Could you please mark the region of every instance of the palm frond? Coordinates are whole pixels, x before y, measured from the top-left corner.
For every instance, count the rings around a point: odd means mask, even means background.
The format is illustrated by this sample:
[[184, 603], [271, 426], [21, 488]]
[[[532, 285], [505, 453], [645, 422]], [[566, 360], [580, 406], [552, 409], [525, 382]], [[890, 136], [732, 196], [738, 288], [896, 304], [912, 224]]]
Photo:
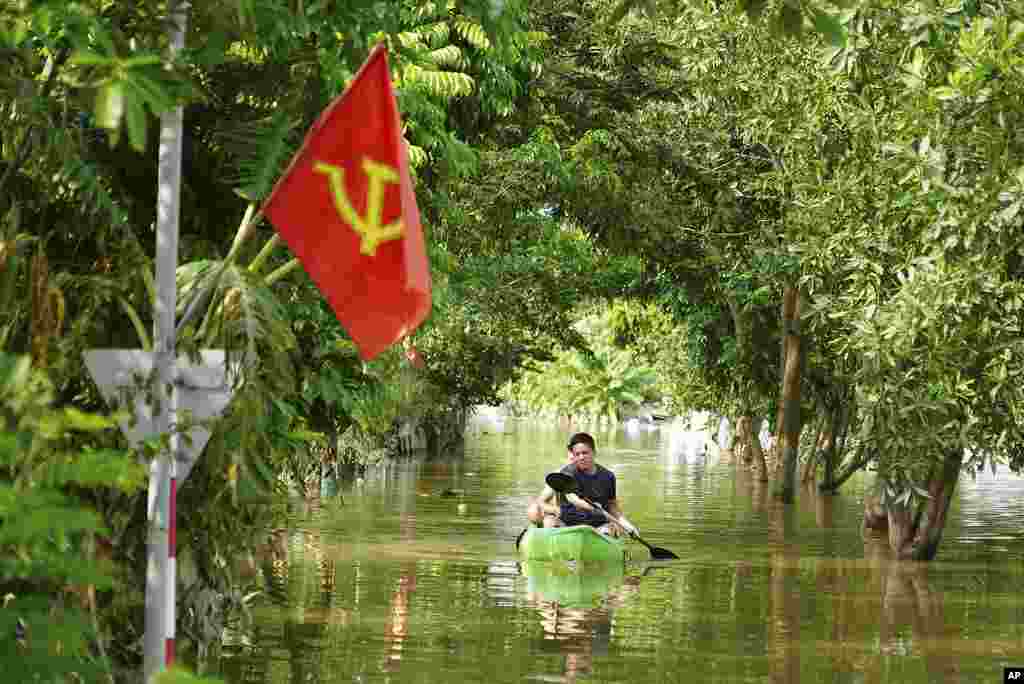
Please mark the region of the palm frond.
[[427, 69], [414, 64], [408, 64], [402, 74], [402, 81], [421, 88], [432, 95], [448, 99], [454, 97], [470, 95], [473, 91], [475, 86], [475, 80], [465, 73]]
[[457, 33], [472, 46], [480, 50], [485, 51], [491, 49], [491, 42], [482, 26], [474, 22], [467, 19], [461, 19], [454, 22], [454, 27]]
[[216, 260], [200, 260], [180, 265], [176, 272], [176, 285], [178, 293], [176, 315], [180, 317], [190, 303], [193, 297], [211, 285], [221, 262]]
[[406, 31], [396, 34], [395, 38], [402, 47], [412, 49], [426, 49], [426, 43], [424, 35], [417, 31]]
[[224, 338], [220, 342], [234, 346], [232, 343], [244, 342], [247, 347], [260, 344], [274, 350], [285, 351], [294, 347], [295, 338], [287, 324], [287, 319], [282, 304], [258, 275], [236, 265], [231, 265], [225, 271], [222, 277], [216, 305], [221, 318], [220, 333]]
[[465, 68], [467, 61], [460, 48], [455, 45], [448, 45], [429, 52], [427, 56], [430, 61], [441, 67]]
[[426, 38], [429, 45], [437, 47], [450, 40], [451, 30], [450, 24], [446, 21], [441, 21], [435, 23], [426, 25], [419, 28], [418, 32]]
[[244, 197], [256, 201], [267, 196], [298, 147], [297, 130], [298, 122], [288, 116], [284, 110], [279, 110], [268, 117], [254, 121], [242, 123], [229, 130], [221, 132], [218, 137], [227, 150], [237, 157], [238, 175], [229, 180]]
[[410, 164], [414, 169], [422, 167], [430, 159], [427, 153], [421, 146], [409, 144], [408, 147], [408, 155]]

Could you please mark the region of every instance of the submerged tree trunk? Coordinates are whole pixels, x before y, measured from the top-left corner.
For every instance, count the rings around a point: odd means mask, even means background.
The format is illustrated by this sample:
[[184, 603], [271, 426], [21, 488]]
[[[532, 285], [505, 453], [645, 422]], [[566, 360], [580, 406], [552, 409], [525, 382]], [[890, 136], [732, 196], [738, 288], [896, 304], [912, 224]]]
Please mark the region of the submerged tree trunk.
[[783, 370], [782, 393], [780, 399], [780, 413], [782, 417], [782, 429], [778, 432], [781, 449], [780, 454], [779, 479], [774, 495], [788, 504], [794, 500], [796, 485], [796, 470], [799, 452], [799, 439], [802, 426], [800, 410], [801, 350], [800, 319], [801, 301], [797, 287], [790, 287], [785, 292], [783, 306], [783, 322], [785, 349], [785, 361]]
[[736, 432], [738, 446], [734, 446], [734, 454], [738, 456], [744, 465], [756, 467], [762, 480], [767, 481], [767, 472], [764, 454], [758, 436], [763, 419], [753, 417], [754, 371], [753, 335], [755, 320], [751, 310], [732, 298], [729, 302], [736, 338], [736, 371], [740, 377], [740, 384], [746, 388], [743, 407], [737, 423]]
[[842, 423], [845, 410], [844, 406], [834, 406], [829, 417], [830, 423], [826, 437], [826, 445], [822, 452], [821, 459], [823, 466], [823, 482], [831, 483], [834, 479], [836, 462], [839, 452], [837, 448], [837, 443], [842, 427]]
[[864, 511], [862, 523], [862, 531], [867, 530], [885, 531], [888, 527], [888, 517], [886, 509], [882, 502], [880, 489], [866, 495], [864, 501]]
[[764, 419], [759, 416], [750, 418], [750, 436], [749, 450], [754, 466], [757, 469], [759, 481], [766, 482], [769, 480], [765, 455], [761, 445], [759, 435]]
[[[778, 477], [781, 472], [781, 468], [783, 461], [782, 453], [784, 445], [784, 441], [783, 437], [785, 426], [785, 404], [781, 392], [777, 405], [777, 409], [774, 430], [774, 440], [770, 450], [773, 476]], [[786, 348], [787, 342], [786, 335], [783, 334], [780, 349], [779, 371], [780, 376], [784, 376], [786, 364]]]
[[748, 415], [741, 415], [736, 422], [736, 438], [733, 448], [734, 455], [739, 461], [745, 465], [749, 465], [752, 459], [751, 442], [751, 430], [752, 418]]
[[828, 418], [827, 413], [818, 420], [818, 425], [814, 432], [815, 436], [811, 453], [804, 462], [804, 467], [800, 479], [801, 483], [805, 485], [813, 482], [817, 472], [817, 468], [823, 449], [823, 442], [827, 443], [831, 436], [826, 433], [826, 427]]
[[844, 403], [836, 403], [826, 408], [826, 413], [822, 420], [822, 425], [816, 445], [816, 453], [814, 461], [814, 467], [809, 474], [805, 469], [803, 482], [807, 484], [812, 483], [818, 463], [822, 465], [823, 475], [819, 490], [823, 492], [833, 492], [837, 489], [836, 478], [836, 466], [842, 454], [842, 445], [845, 441], [846, 422], [849, 415], [849, 407]]
[[849, 387], [835, 395], [835, 401], [830, 410], [830, 426], [831, 438], [827, 449], [822, 454], [823, 476], [818, 489], [823, 492], [834, 492], [838, 490], [839, 486], [857, 471], [866, 465], [867, 460], [851, 460], [844, 471], [837, 476], [837, 468], [842, 461], [845, 453], [846, 441], [854, 408], [850, 399]]
[[889, 504], [887, 508], [890, 546], [898, 558], [914, 560], [932, 560], [936, 555], [946, 521], [948, 511], [960, 473], [963, 455], [962, 449], [951, 449], [945, 453], [942, 462], [934, 467], [926, 486], [929, 497], [915, 506]]

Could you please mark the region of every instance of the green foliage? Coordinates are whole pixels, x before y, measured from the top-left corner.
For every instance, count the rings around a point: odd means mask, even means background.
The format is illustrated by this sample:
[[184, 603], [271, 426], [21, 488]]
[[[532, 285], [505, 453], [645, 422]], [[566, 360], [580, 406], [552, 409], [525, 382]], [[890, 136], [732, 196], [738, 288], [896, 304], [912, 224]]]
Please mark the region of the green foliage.
[[74, 672], [88, 681], [97, 681], [112, 664], [92, 654], [97, 624], [71, 597], [61, 592], [90, 585], [102, 590], [113, 586], [110, 568], [96, 560], [93, 550], [96, 536], [109, 534], [100, 515], [79, 496], [86, 490], [107, 489], [125, 492], [137, 491], [145, 483], [145, 469], [125, 452], [83, 445], [82, 436], [116, 427], [111, 419], [71, 408], [59, 409], [53, 406], [53, 386], [43, 374], [30, 368], [28, 359], [0, 353], [0, 419], [4, 420], [0, 434], [0, 590], [7, 596], [0, 611], [0, 633], [7, 635], [0, 647], [0, 664], [11, 681], [71, 681]]
[[[812, 325], [838, 363], [856, 383], [860, 403], [871, 408], [860, 427], [861, 440], [880, 454], [881, 467], [894, 482], [909, 485], [927, 479], [944, 448], [973, 454], [964, 463], [970, 470], [1011, 458], [1022, 438], [1017, 426], [1022, 397], [1007, 379], [1020, 364], [1020, 321], [1015, 302], [1020, 299], [1018, 196], [1020, 189], [1019, 147], [1010, 131], [1022, 115], [1016, 86], [992, 75], [1017, 72], [1022, 67], [1012, 48], [1022, 35], [1021, 13], [1016, 6], [985, 2], [984, 19], [965, 8], [943, 17], [922, 3], [910, 3], [895, 18], [863, 10], [851, 19], [858, 45], [839, 62], [859, 96], [849, 98], [843, 118], [849, 150], [827, 177], [808, 178], [798, 185], [801, 202], [812, 208], [794, 216], [804, 233], [806, 285], [814, 295]], [[875, 76], [883, 70], [904, 72], [902, 83], [884, 83]]]
[[[0, 349], [6, 349], [17, 333], [23, 330], [28, 316], [28, 303], [20, 294], [27, 291], [28, 269], [28, 258], [23, 254], [31, 241], [28, 236], [14, 234], [13, 229], [3, 231], [0, 241], [0, 293], [0, 312], [4, 312], [4, 322], [0, 324]], [[16, 224], [16, 207], [12, 207], [7, 217], [8, 226], [12, 223]]]
[[577, 415], [584, 414], [616, 421], [626, 412], [638, 410], [642, 404], [660, 398], [656, 388], [658, 378], [653, 368], [638, 362], [634, 352], [616, 347], [613, 329], [615, 312], [583, 318], [576, 326], [583, 337], [589, 341], [593, 350], [558, 350], [551, 361], [534, 363], [522, 377], [502, 389], [505, 398], [535, 412], [551, 412], [561, 415]]
[[297, 122], [290, 118], [286, 111], [282, 110], [273, 113], [264, 118], [241, 122], [220, 132], [219, 137], [226, 149], [235, 156], [238, 171], [236, 176], [228, 179], [241, 196], [252, 201], [267, 197], [297, 149]]
[[[387, 9], [361, 2], [324, 6], [273, 0], [246, 0], [230, 6], [194, 6], [189, 9], [186, 48], [169, 64], [160, 3], [142, 3], [103, 15], [75, 2], [63, 10], [58, 23], [48, 9], [20, 5], [16, 16], [26, 60], [9, 84], [11, 95], [25, 95], [18, 83], [53, 75], [52, 88], [32, 90], [32, 106], [0, 109], [6, 123], [4, 139], [39, 149], [39, 137], [28, 134], [43, 125], [52, 132], [40, 154], [28, 155], [8, 177], [33, 212], [22, 212], [21, 224], [46, 241], [51, 254], [66, 254], [60, 278], [75, 286], [67, 299], [71, 329], [58, 343], [67, 362], [68, 396], [81, 393], [80, 349], [90, 346], [132, 347], [149, 342], [151, 275], [152, 217], [156, 209], [153, 135], [146, 138], [146, 156], [135, 154], [144, 133], [156, 128], [152, 117], [141, 127], [139, 112], [162, 110], [171, 104], [185, 104], [184, 182], [181, 227], [180, 303], [189, 305], [215, 281], [211, 310], [186, 330], [181, 348], [228, 342], [233, 350], [260, 357], [260, 372], [250, 368], [247, 381], [267, 394], [260, 402], [246, 394], [235, 404], [283, 418], [266, 398], [273, 395], [291, 406], [295, 416], [309, 416], [313, 431], [328, 434], [355, 421], [378, 430], [397, 409], [393, 370], [366, 373], [351, 354], [334, 354], [347, 338], [334, 323], [307, 330], [315, 344], [293, 344], [290, 329], [320, 296], [305, 279], [268, 277], [234, 265], [251, 257], [245, 237], [262, 234], [256, 219], [231, 242], [229, 228], [245, 204], [264, 199], [308, 126], [347, 85], [374, 44], [388, 44], [394, 80], [422, 196], [428, 197], [448, 179], [478, 171], [478, 154], [468, 143], [510, 116], [539, 70], [543, 33], [522, 30], [522, 3], [401, 3]], [[291, 449], [287, 435], [302, 429], [297, 425], [265, 433], [244, 429], [238, 445], [268, 453], [266, 439], [274, 433]], [[24, 309], [10, 318], [9, 336], [26, 346]], [[292, 265], [271, 247], [258, 263], [287, 271]], [[72, 42], [64, 61], [51, 58], [63, 30]], [[132, 146], [117, 138], [126, 124]], [[459, 386], [447, 385], [444, 391], [459, 394]]]
[[495, 224], [491, 215], [474, 208], [482, 195], [502, 180], [492, 172], [491, 163], [505, 163], [507, 159], [487, 154], [480, 175], [458, 180], [455, 184], [461, 190], [450, 203], [442, 206], [442, 220], [434, 231], [437, 241], [431, 255], [434, 270], [434, 310], [428, 322], [413, 338], [426, 361], [425, 378], [440, 391], [441, 400], [463, 408], [482, 403], [498, 403], [497, 390], [518, 373], [522, 365], [530, 359], [550, 360], [555, 346], [585, 349], [585, 341], [573, 327], [574, 311], [583, 300], [628, 291], [639, 276], [636, 260], [615, 260], [600, 250], [577, 227], [554, 218], [541, 202]]
[[[160, 56], [162, 28], [157, 3], [138, 3], [122, 10], [119, 19], [136, 27], [132, 40], [127, 40], [102, 13], [86, 3], [18, 3], [7, 8], [6, 19], [13, 30], [1, 33], [0, 37], [6, 50], [21, 54], [26, 58], [13, 61], [20, 69], [11, 75], [32, 78], [29, 70], [40, 64], [28, 54], [50, 53], [44, 70], [49, 81], [56, 76], [85, 99], [91, 97], [90, 109], [98, 126], [107, 131], [110, 144], [116, 146], [122, 130], [126, 128], [131, 146], [140, 151], [145, 148], [147, 135], [147, 116], [171, 109], [177, 98], [188, 92], [186, 79]], [[29, 98], [37, 95], [36, 88], [29, 88]]]
[[222, 680], [214, 678], [199, 676], [180, 668], [173, 668], [160, 673], [156, 678], [157, 684], [221, 684]]

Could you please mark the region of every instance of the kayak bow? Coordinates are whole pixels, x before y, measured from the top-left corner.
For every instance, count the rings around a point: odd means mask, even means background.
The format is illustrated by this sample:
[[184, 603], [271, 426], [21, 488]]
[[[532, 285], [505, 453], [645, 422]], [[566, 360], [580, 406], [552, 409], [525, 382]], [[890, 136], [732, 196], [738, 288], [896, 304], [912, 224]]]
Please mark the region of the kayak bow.
[[519, 550], [524, 559], [538, 561], [623, 561], [625, 557], [625, 545], [623, 540], [602, 535], [593, 527], [585, 525], [555, 528], [528, 528], [519, 545]]

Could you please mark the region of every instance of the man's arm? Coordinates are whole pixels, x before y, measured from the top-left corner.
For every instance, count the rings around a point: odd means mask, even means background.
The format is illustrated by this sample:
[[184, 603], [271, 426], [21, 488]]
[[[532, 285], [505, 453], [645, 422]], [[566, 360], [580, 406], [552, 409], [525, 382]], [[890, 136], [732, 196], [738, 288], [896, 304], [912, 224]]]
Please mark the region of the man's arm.
[[617, 499], [613, 499], [608, 502], [607, 511], [616, 518], [618, 523], [630, 534], [639, 534], [639, 529], [629, 521], [622, 510]]
[[578, 509], [596, 513], [598, 509], [587, 502], [575, 494], [567, 494], [566, 498], [574, 507]]
[[541, 492], [535, 500], [535, 501], [544, 513], [552, 513], [557, 515], [560, 510], [555, 501], [556, 493], [553, 489], [546, 485]]

